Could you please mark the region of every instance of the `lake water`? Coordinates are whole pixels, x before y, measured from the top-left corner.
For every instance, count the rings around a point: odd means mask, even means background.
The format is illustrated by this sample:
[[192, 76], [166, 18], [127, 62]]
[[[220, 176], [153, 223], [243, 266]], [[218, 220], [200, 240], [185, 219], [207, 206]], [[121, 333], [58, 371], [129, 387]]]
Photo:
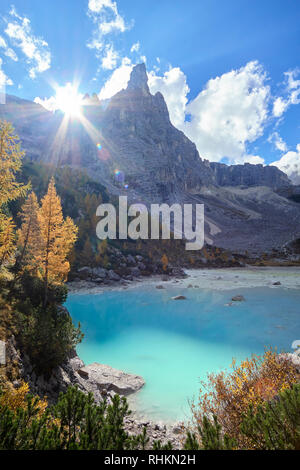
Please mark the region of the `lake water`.
[[[281, 350], [291, 351], [291, 343], [296, 339], [300, 339], [300, 289], [290, 289], [262, 287], [227, 290], [189, 289], [185, 286], [166, 284], [165, 290], [156, 290], [153, 285], [141, 285], [127, 290], [109, 290], [96, 294], [70, 294], [66, 305], [76, 323], [80, 321], [85, 337], [81, 345], [76, 349], [85, 363], [97, 362], [107, 364], [115, 368], [143, 376], [146, 382], [145, 387], [135, 396], [134, 407], [138, 412], [152, 419], [172, 422], [190, 417], [188, 401], [198, 394], [200, 380], [205, 379], [208, 372], [215, 372], [224, 368], [229, 368], [233, 357], [239, 361], [254, 353], [262, 353], [265, 346], [277, 347]], [[233, 296], [237, 294], [243, 294], [246, 301], [227, 306]], [[185, 295], [188, 300], [176, 301], [170, 299], [176, 295]]]

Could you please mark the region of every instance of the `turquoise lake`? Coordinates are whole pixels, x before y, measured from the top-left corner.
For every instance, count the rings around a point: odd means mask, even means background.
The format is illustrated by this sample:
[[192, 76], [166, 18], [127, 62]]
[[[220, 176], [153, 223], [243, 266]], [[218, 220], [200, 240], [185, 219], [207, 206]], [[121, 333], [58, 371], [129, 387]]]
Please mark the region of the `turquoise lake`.
[[[200, 380], [206, 379], [207, 373], [230, 367], [233, 357], [239, 361], [254, 353], [263, 353], [265, 346], [273, 346], [282, 350], [291, 351], [291, 343], [296, 339], [300, 339], [300, 289], [272, 289], [267, 287], [235, 290], [207, 290], [168, 286], [163, 290], [141, 285], [127, 290], [108, 290], [98, 294], [70, 294], [66, 305], [76, 323], [80, 321], [85, 336], [83, 342], [76, 349], [85, 363], [97, 362], [110, 365], [115, 368], [143, 376], [146, 382], [145, 386], [137, 395], [134, 402], [134, 409], [151, 419], [169, 422], [190, 418], [189, 401], [198, 394]], [[243, 294], [247, 301], [235, 303], [231, 306], [226, 305], [235, 294]], [[188, 300], [180, 301], [170, 300], [174, 295], [185, 295]]]

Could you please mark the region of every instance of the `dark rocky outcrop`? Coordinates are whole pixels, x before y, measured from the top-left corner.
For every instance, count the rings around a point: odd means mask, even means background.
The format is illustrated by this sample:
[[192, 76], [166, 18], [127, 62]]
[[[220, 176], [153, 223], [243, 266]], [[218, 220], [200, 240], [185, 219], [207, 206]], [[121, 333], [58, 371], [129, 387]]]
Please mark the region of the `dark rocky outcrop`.
[[264, 166], [260, 164], [255, 165], [247, 163], [243, 165], [229, 165], [211, 162], [210, 165], [213, 171], [215, 179], [215, 183], [220, 186], [244, 186], [248, 187], [255, 186], [267, 186], [276, 189], [282, 188], [291, 185], [290, 181], [287, 175], [285, 174], [275, 166]]

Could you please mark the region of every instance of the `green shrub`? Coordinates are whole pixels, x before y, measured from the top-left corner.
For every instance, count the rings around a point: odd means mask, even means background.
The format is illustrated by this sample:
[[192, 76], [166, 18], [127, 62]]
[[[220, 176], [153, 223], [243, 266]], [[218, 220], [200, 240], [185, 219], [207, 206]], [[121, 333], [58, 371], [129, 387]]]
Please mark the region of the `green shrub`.
[[256, 412], [253, 411], [253, 407], [250, 407], [247, 414], [244, 418], [241, 427], [241, 431], [250, 440], [251, 448], [265, 450], [275, 450], [279, 449], [284, 450], [300, 450], [300, 385], [298, 384], [280, 393], [279, 396], [263, 405], [259, 406]]
[[[70, 387], [65, 394], [60, 394], [57, 404], [40, 414], [39, 399], [30, 396], [26, 396], [26, 407], [18, 408], [15, 412], [7, 406], [0, 406], [0, 450], [123, 450], [144, 449], [149, 442], [145, 428], [141, 434], [131, 437], [124, 428], [124, 420], [130, 413], [126, 399], [117, 395], [113, 397], [111, 405], [104, 401], [100, 405], [96, 405], [91, 394], [86, 395], [74, 387]], [[171, 445], [163, 446], [159, 443], [154, 443], [154, 448], [165, 449], [171, 449]]]
[[[216, 416], [211, 421], [204, 415], [200, 423], [197, 427], [197, 433], [188, 432], [184, 448], [187, 450], [220, 450], [241, 449], [245, 450], [249, 449], [262, 450], [300, 450], [300, 384], [295, 384], [292, 387], [281, 392], [275, 397], [271, 401], [267, 401], [256, 408], [251, 404], [248, 409], [247, 413], [243, 415], [237, 434], [244, 438], [238, 442], [233, 438], [225, 433]], [[241, 445], [240, 442], [248, 443]]]

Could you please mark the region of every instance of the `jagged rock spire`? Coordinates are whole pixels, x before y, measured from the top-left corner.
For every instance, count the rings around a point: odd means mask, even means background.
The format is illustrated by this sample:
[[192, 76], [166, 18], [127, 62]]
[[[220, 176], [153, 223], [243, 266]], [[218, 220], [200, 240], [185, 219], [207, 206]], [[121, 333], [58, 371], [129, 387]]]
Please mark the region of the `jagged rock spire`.
[[146, 67], [144, 63], [142, 63], [137, 65], [133, 68], [130, 76], [130, 80], [129, 80], [127, 89], [140, 89], [144, 91], [145, 92], [150, 93], [148, 85], [148, 78], [146, 70]]

